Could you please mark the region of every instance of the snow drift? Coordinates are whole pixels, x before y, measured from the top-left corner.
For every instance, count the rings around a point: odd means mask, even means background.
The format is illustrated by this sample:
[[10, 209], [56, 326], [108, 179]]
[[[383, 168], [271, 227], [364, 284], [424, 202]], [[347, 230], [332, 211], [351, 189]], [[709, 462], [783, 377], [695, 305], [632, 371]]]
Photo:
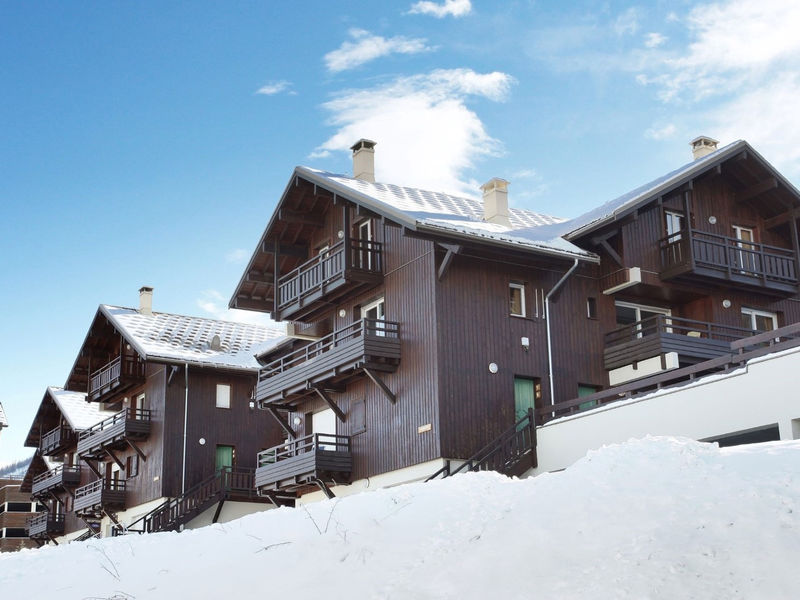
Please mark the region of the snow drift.
[[0, 556], [0, 588], [3, 599], [164, 598], [499, 598], [797, 598], [800, 545], [800, 442], [779, 442], [726, 449], [685, 439], [648, 438], [595, 451], [564, 472], [515, 481], [493, 473], [468, 474], [426, 484], [420, 483], [318, 503], [304, 508], [275, 510], [192, 531], [105, 539]]

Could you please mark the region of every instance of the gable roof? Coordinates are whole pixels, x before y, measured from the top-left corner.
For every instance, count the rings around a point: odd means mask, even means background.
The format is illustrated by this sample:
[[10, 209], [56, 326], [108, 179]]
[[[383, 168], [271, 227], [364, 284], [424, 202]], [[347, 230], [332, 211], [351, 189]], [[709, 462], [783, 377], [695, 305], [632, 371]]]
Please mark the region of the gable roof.
[[77, 432], [87, 429], [109, 416], [113, 415], [115, 411], [107, 411], [99, 410], [99, 404], [86, 402], [86, 393], [65, 390], [59, 387], [49, 386], [46, 393], [50, 396], [72, 429]]
[[[135, 309], [100, 304], [99, 310], [135, 349], [142, 359], [162, 362], [247, 371], [255, 371], [260, 367], [254, 356], [283, 337], [283, 333], [265, 326], [156, 312], [144, 315]], [[219, 336], [220, 349], [213, 349], [211, 343], [213, 336]]]
[[509, 208], [510, 227], [483, 221], [483, 204], [480, 200], [414, 188], [382, 183], [373, 183], [308, 167], [298, 166], [294, 174], [343, 196], [374, 211], [378, 214], [416, 231], [426, 231], [466, 239], [472, 239], [572, 259], [578, 258], [592, 262], [599, 262], [595, 253], [584, 250], [557, 236], [551, 236], [548, 226], [563, 223], [566, 219], [551, 216], [524, 209]]
[[565, 239], [572, 240], [587, 234], [612, 221], [616, 220], [687, 183], [692, 179], [744, 151], [755, 158], [791, 192], [800, 198], [800, 192], [744, 140], [738, 140], [719, 149], [701, 158], [686, 164], [627, 193], [562, 224], [560, 228]]

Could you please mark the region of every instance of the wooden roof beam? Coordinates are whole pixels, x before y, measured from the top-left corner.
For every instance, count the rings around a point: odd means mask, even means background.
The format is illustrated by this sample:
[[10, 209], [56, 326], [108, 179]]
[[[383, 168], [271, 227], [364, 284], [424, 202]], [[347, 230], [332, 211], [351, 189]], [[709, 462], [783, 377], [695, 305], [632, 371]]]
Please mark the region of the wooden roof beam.
[[279, 219], [286, 222], [297, 223], [312, 226], [318, 228], [322, 228], [324, 225], [324, 215], [320, 215], [292, 210], [287, 208], [281, 208], [279, 211]]
[[775, 177], [770, 177], [744, 190], [735, 194], [735, 198], [737, 202], [744, 202], [755, 198], [765, 193], [778, 187], [778, 183]]
[[251, 269], [246, 275], [246, 280], [254, 282], [261, 283], [274, 284], [274, 275], [273, 273], [256, 269]]
[[[281, 244], [278, 250], [278, 254], [282, 256], [290, 256], [302, 258], [306, 257], [308, 253], [308, 247], [303, 245]], [[270, 241], [265, 241], [262, 245], [261, 251], [266, 254], [274, 254], [274, 242]]]
[[800, 208], [796, 208], [794, 209], [765, 220], [764, 225], [766, 229], [772, 229], [788, 222], [792, 221], [800, 216]]

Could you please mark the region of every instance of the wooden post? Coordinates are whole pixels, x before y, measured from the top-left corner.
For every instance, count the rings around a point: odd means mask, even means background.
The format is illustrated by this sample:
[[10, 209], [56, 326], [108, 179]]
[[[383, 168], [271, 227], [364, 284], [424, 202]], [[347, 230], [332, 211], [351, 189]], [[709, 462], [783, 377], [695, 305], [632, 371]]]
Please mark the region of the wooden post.
[[353, 264], [352, 250], [350, 240], [350, 225], [349, 204], [346, 202], [342, 202], [342, 225], [344, 249], [344, 269], [346, 273], [352, 266]]
[[790, 225], [792, 241], [794, 251], [795, 255], [795, 271], [794, 276], [796, 280], [800, 271], [800, 243], [798, 240], [797, 221], [797, 217], [793, 216], [790, 221]]
[[691, 190], [686, 190], [684, 193], [684, 207], [686, 227], [686, 243], [689, 254], [690, 262], [692, 271], [695, 271], [695, 262], [693, 242], [692, 237], [693, 235], [691, 219]]
[[274, 241], [274, 251], [273, 260], [274, 264], [273, 305], [272, 319], [276, 321], [280, 318], [278, 313], [279, 299], [279, 251], [280, 247], [279, 240], [277, 237]]

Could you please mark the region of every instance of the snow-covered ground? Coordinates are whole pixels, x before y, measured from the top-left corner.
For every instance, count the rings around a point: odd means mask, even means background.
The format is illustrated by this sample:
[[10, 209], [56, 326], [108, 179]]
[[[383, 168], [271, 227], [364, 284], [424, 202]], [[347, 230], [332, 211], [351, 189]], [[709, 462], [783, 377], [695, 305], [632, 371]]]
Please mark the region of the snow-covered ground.
[[767, 599], [798, 598], [800, 585], [800, 442], [778, 442], [727, 449], [683, 439], [649, 438], [595, 451], [564, 472], [516, 481], [491, 473], [468, 474], [426, 484], [414, 484], [318, 503], [305, 508], [275, 510], [193, 531], [115, 538], [0, 556], [0, 595], [4, 599], [162, 598], [215, 599], [284, 598], [566, 599], [571, 598]]

